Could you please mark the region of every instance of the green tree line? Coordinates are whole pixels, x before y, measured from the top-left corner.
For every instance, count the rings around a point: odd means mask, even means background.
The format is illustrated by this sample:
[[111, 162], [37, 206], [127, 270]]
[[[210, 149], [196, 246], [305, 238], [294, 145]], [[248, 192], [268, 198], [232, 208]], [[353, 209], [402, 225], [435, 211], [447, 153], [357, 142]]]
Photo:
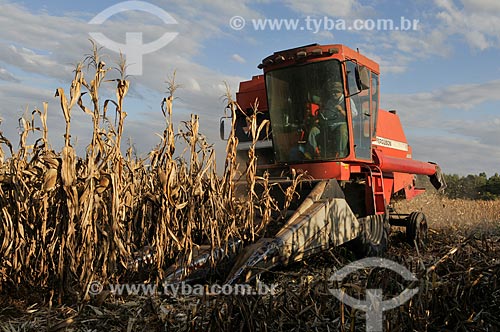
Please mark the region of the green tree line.
[[[478, 175], [468, 174], [470, 175], [462, 176], [455, 174], [444, 174], [447, 187], [444, 191], [444, 195], [450, 198], [457, 199], [455, 198], [477, 200], [489, 200], [500, 199], [500, 176], [497, 172], [493, 176], [489, 177], [483, 172]], [[417, 175], [417, 187], [424, 188], [429, 191], [435, 190], [432, 186], [427, 176], [421, 175]]]
[[483, 172], [478, 175], [474, 175], [470, 174], [466, 176], [460, 176], [456, 174], [444, 175], [447, 183], [447, 188], [444, 194], [450, 198], [481, 199], [486, 200], [496, 199], [500, 198], [500, 176], [497, 172], [492, 176], [488, 178], [486, 174]]

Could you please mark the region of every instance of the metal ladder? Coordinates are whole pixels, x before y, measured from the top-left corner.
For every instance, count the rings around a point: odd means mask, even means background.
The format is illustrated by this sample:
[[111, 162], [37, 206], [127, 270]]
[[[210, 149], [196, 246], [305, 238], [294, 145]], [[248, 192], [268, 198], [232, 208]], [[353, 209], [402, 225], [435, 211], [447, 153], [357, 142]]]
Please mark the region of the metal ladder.
[[370, 179], [372, 187], [372, 191], [374, 211], [375, 214], [382, 214], [386, 212], [386, 204], [385, 195], [384, 180], [383, 175], [381, 169], [377, 166], [369, 166], [370, 174]]

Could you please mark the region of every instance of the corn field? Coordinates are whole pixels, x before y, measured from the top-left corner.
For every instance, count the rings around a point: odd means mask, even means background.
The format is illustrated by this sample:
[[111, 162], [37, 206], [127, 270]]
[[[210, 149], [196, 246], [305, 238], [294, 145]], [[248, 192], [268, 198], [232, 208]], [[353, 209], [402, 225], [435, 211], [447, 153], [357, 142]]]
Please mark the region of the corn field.
[[[92, 53], [76, 66], [69, 91], [59, 87], [56, 92], [65, 121], [64, 147], [59, 151], [52, 150], [48, 137], [47, 104], [31, 113], [30, 118], [19, 119], [22, 126], [18, 148], [0, 132], [0, 331], [227, 331], [365, 331], [364, 314], [343, 305], [328, 293], [327, 281], [333, 270], [343, 266], [354, 258], [343, 248], [334, 248], [316, 257], [264, 276], [265, 281], [279, 283], [278, 294], [270, 296], [227, 296], [194, 298], [146, 297], [142, 296], [98, 298], [89, 295], [89, 285], [96, 281], [102, 284], [161, 281], [171, 263], [189, 264], [199, 246], [208, 245], [210, 249], [225, 248], [234, 239], [243, 239], [247, 244], [263, 237], [270, 223], [281, 216], [296, 195], [295, 189], [304, 175], [297, 174], [291, 187], [281, 189], [286, 201], [282, 207], [272, 198], [268, 173], [257, 177], [255, 151], [251, 147], [246, 165], [238, 165], [236, 158], [237, 139], [232, 131], [228, 139], [223, 174], [217, 174], [214, 149], [200, 132], [198, 118], [195, 114], [176, 131], [172, 119], [176, 88], [175, 73], [168, 83], [168, 92], [161, 105], [165, 127], [158, 144], [144, 160], [135, 156], [131, 148], [122, 154], [122, 139], [127, 113], [123, 106], [130, 84], [125, 75], [126, 61], [120, 60], [117, 78], [110, 78], [112, 69], [103, 62], [95, 44]], [[500, 248], [499, 201], [465, 203], [459, 200], [447, 200], [437, 196], [425, 196], [412, 202], [395, 205], [399, 212], [424, 211], [431, 220], [431, 243], [425, 252], [418, 252], [398, 240], [399, 233], [395, 231], [390, 240], [395, 243], [387, 256], [406, 266], [419, 276], [420, 295], [400, 308], [387, 313], [384, 328], [388, 331], [498, 331], [500, 327], [500, 288], [498, 284]], [[71, 122], [73, 114], [84, 111], [92, 125], [92, 136], [83, 157], [76, 155], [71, 136]], [[359, 295], [369, 286], [367, 281], [383, 283], [386, 277], [375, 273], [360, 283]], [[228, 91], [226, 112], [233, 115], [240, 110]], [[252, 116], [252, 137], [259, 137], [259, 132], [266, 129], [267, 122], [257, 126], [256, 117]], [[115, 99], [103, 99], [99, 92], [111, 85], [116, 95]], [[138, 259], [147, 253], [153, 258], [146, 269]], [[236, 182], [246, 184], [243, 194], [236, 190]], [[399, 292], [401, 285], [387, 285]]]
[[[213, 248], [224, 247], [232, 238], [253, 239], [261, 234], [270, 217], [270, 211], [277, 208], [269, 195], [257, 196], [255, 192], [255, 158], [250, 158], [247, 171], [243, 174], [238, 173], [235, 160], [237, 140], [233, 134], [228, 141], [227, 152], [223, 176], [217, 175], [214, 150], [199, 131], [198, 117], [193, 114], [176, 134], [172, 120], [174, 93], [177, 88], [174, 75], [169, 83], [167, 96], [163, 100], [161, 110], [166, 121], [162, 139], [145, 160], [133, 156], [131, 147], [123, 156], [121, 149], [126, 113], [122, 106], [130, 85], [125, 76], [125, 61], [120, 62], [118, 78], [108, 79], [110, 68], [104, 64], [94, 44], [93, 53], [76, 66], [68, 95], [61, 87], [56, 92], [66, 124], [65, 144], [60, 152], [52, 151], [48, 140], [47, 103], [42, 110], [34, 109], [30, 119], [20, 119], [23, 130], [20, 135], [19, 150], [14, 150], [10, 141], [1, 134], [0, 167], [0, 255], [2, 259], [0, 266], [0, 288], [7, 293], [14, 289], [29, 292], [33, 290], [56, 297], [60, 304], [65, 299], [80, 300], [89, 299], [86, 288], [92, 281], [117, 282], [134, 264], [134, 256], [146, 249], [154, 254], [154, 267], [150, 278], [161, 280], [165, 267], [181, 256], [189, 263], [193, 250], [203, 243]], [[92, 124], [92, 138], [83, 158], [77, 156], [71, 140], [71, 121], [73, 112], [85, 112]], [[246, 179], [249, 185], [248, 195], [237, 198], [234, 193], [235, 177]], [[99, 92], [104, 84], [115, 84], [116, 99], [101, 100]], [[237, 106], [228, 93], [228, 112], [235, 112]], [[180, 140], [186, 148], [175, 157], [176, 144]], [[260, 223], [254, 224], [256, 212], [263, 216]], [[90, 78], [84, 74], [84, 67], [92, 68]], [[27, 145], [28, 137], [35, 141], [34, 145]], [[254, 131], [263, 129], [256, 127], [254, 119]], [[11, 156], [5, 160], [5, 151]]]

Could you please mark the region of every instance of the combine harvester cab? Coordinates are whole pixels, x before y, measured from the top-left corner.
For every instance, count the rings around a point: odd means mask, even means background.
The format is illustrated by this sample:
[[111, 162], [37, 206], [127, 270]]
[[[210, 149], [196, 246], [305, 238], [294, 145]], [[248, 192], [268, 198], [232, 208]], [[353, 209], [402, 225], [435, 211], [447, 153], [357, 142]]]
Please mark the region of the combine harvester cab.
[[[390, 225], [405, 226], [409, 243], [416, 244], [425, 241], [427, 232], [426, 218], [420, 211], [406, 215], [392, 215], [389, 204], [396, 194], [410, 199], [424, 191], [415, 187], [415, 174], [427, 175], [436, 189], [441, 190], [446, 187], [439, 166], [434, 163], [414, 160], [396, 111], [379, 110], [379, 64], [343, 45], [313, 45], [277, 52], [265, 58], [259, 66], [265, 73], [240, 84], [237, 101], [241, 108], [236, 120], [235, 133], [239, 140], [238, 155], [243, 161], [253, 140], [248, 135], [248, 116], [258, 98], [259, 102], [257, 121], [270, 120], [271, 134], [260, 137], [255, 145], [255, 153], [258, 159], [258, 172], [268, 171], [274, 178], [270, 178], [269, 183], [279, 182], [282, 187], [292, 182], [286, 175], [296, 171], [305, 172], [312, 178], [299, 194], [301, 198], [281, 229], [271, 238], [265, 238], [247, 246], [240, 253], [226, 281], [230, 284], [248, 281], [263, 270], [301, 260], [326, 249], [348, 243], [350, 248], [359, 256], [383, 254], [387, 246]], [[179, 271], [172, 267], [172, 276]], [[171, 282], [179, 279], [169, 277]]]

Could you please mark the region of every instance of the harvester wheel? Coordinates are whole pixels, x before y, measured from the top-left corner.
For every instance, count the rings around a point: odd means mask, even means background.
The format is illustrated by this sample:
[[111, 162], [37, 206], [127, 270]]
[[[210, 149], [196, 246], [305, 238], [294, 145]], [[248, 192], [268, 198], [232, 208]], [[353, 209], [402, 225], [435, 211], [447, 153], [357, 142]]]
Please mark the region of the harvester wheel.
[[406, 234], [407, 240], [412, 246], [416, 242], [419, 247], [422, 247], [426, 245], [428, 234], [428, 227], [425, 215], [421, 212], [413, 212], [408, 216], [408, 220], [406, 228]]
[[384, 254], [388, 246], [388, 242], [390, 226], [385, 216], [386, 215], [373, 215], [365, 218], [362, 224], [362, 230], [359, 236], [355, 239], [352, 242], [351, 250], [355, 253], [356, 256], [360, 258], [368, 256], [380, 256]]

